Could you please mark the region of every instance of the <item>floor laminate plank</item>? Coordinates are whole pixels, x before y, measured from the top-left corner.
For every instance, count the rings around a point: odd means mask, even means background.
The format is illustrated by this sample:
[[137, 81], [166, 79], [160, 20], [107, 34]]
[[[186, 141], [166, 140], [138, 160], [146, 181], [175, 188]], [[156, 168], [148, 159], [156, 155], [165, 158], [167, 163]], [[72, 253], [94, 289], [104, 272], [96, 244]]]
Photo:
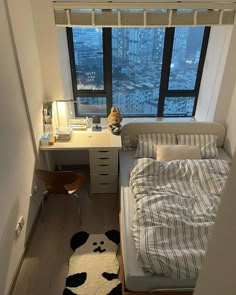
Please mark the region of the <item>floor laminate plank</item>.
[[91, 200], [85, 190], [81, 190], [80, 201], [82, 224], [79, 224], [79, 217], [77, 211], [77, 202], [73, 197], [51, 196], [45, 201], [44, 222], [41, 221], [41, 214], [38, 218], [27, 249], [11, 295], [61, 295], [65, 286], [65, 281], [68, 269], [68, 260], [72, 253], [69, 245], [71, 236], [78, 231], [83, 230], [92, 233], [103, 233], [109, 229], [119, 229], [118, 220], [118, 207], [119, 205], [118, 196], [110, 194], [104, 195], [93, 195]]

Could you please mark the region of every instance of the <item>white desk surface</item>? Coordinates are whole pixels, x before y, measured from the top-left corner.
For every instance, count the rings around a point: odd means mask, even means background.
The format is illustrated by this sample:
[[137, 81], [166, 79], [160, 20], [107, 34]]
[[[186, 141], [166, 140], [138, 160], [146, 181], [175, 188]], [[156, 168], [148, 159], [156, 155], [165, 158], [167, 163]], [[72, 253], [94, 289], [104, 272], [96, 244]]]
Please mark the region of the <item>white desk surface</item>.
[[40, 145], [40, 150], [44, 151], [57, 150], [73, 150], [99, 148], [116, 148], [120, 149], [122, 147], [121, 142], [121, 137], [116, 135], [111, 134], [110, 130], [107, 129], [107, 128], [97, 132], [95, 131], [93, 132], [90, 127], [85, 131], [79, 131], [73, 130], [72, 138], [68, 141], [57, 141], [52, 145]]

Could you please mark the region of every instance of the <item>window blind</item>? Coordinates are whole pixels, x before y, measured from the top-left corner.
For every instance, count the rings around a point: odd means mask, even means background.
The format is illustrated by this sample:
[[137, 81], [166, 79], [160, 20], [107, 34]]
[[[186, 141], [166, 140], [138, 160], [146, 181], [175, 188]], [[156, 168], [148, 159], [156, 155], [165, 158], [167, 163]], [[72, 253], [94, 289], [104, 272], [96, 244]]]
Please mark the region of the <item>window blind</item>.
[[154, 1], [148, 2], [136, 2], [131, 0], [130, 2], [116, 1], [101, 2], [89, 1], [68, 2], [56, 1], [53, 3], [55, 18], [55, 22], [57, 26], [67, 26], [108, 27], [165, 27], [188, 26], [203, 26], [226, 25], [232, 25], [234, 22], [236, 7], [236, 3], [224, 2], [190, 2], [167, 2], [163, 3]]

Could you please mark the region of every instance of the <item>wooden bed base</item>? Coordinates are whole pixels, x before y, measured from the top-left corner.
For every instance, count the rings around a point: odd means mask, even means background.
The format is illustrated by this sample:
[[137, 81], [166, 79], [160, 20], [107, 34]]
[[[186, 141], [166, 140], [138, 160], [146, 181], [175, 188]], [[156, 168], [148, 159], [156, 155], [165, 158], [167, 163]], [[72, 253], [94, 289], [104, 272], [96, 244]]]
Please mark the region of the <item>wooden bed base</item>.
[[[194, 290], [190, 290], [190, 288], [176, 290], [161, 290], [143, 291], [131, 291], [127, 290], [125, 285], [124, 266], [123, 261], [122, 246], [121, 248], [122, 243], [120, 241], [120, 259], [119, 257], [120, 264], [119, 279], [121, 280], [122, 286], [122, 295], [192, 295]], [[122, 229], [121, 226], [121, 221], [120, 223], [120, 233]], [[120, 215], [119, 218], [120, 220]]]

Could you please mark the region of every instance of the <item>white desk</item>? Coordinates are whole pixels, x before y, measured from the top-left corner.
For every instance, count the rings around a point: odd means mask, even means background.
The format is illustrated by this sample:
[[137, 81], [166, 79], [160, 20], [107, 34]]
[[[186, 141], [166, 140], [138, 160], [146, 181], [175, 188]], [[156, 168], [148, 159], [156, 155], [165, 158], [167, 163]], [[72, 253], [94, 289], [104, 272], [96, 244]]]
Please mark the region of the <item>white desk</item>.
[[105, 147], [110, 148], [115, 148], [120, 149], [121, 147], [121, 140], [120, 136], [116, 136], [111, 134], [111, 132], [107, 129], [105, 129], [100, 132], [93, 132], [90, 128], [86, 131], [73, 131], [72, 138], [68, 141], [63, 142], [63, 141], [59, 142], [59, 141], [55, 142], [54, 145], [42, 145], [40, 146], [40, 150], [44, 151], [55, 150], [70, 150], [70, 149], [74, 150], [85, 149]]
[[113, 193], [117, 192], [118, 186], [118, 153], [122, 146], [121, 143], [121, 137], [113, 135], [111, 133], [108, 129], [104, 129], [100, 132], [93, 132], [90, 128], [86, 131], [73, 131], [72, 137], [70, 141], [64, 142], [55, 141], [54, 145], [44, 145], [40, 146], [40, 150], [44, 153], [47, 166], [48, 169], [51, 169], [50, 160], [50, 156], [51, 152], [61, 150], [61, 151], [80, 150], [89, 150], [90, 175], [91, 191], [93, 193]]

